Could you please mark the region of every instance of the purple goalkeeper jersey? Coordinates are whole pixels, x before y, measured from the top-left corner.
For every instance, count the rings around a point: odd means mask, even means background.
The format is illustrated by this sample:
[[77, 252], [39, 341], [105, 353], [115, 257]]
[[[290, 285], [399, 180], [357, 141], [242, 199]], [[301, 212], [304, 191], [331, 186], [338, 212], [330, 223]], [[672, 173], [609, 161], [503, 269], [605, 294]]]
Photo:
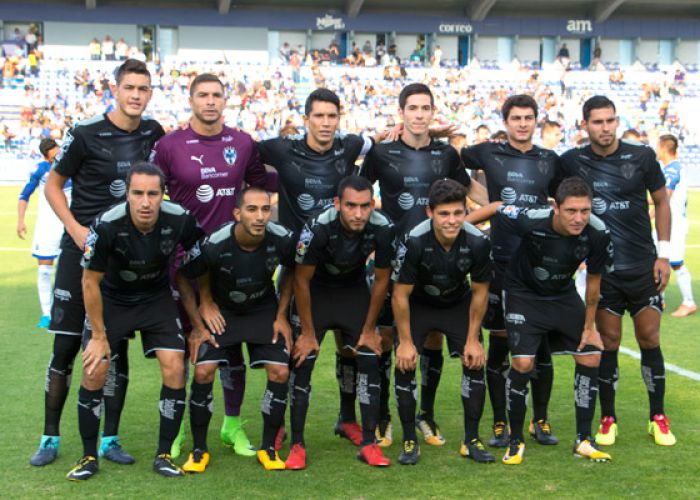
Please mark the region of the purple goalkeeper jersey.
[[151, 158], [163, 171], [166, 177], [166, 184], [170, 199], [182, 205], [191, 212], [204, 230], [208, 234], [223, 224], [231, 220], [236, 197], [246, 184], [266, 188], [267, 173], [261, 162], [255, 142], [248, 134], [225, 126], [222, 132], [214, 136], [203, 136], [196, 133], [189, 127], [183, 130], [177, 130], [163, 137], [155, 146]]

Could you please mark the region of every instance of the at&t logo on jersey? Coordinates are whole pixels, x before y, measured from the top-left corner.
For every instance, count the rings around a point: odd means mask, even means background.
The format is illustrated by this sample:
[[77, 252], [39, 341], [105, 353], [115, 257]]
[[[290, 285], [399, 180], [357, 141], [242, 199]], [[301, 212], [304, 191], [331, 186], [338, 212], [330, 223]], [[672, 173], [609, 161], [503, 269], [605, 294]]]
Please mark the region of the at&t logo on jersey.
[[220, 188], [215, 191], [212, 186], [204, 184], [200, 186], [195, 193], [196, 197], [199, 201], [203, 203], [207, 203], [211, 201], [214, 197], [226, 197], [235, 195], [235, 188]]
[[593, 212], [597, 215], [601, 215], [605, 213], [607, 209], [607, 206], [606, 201], [599, 197], [595, 197], [592, 201], [592, 208]]
[[504, 187], [500, 193], [501, 199], [505, 204], [513, 204], [517, 199], [517, 193], [513, 188], [509, 187]]
[[126, 184], [124, 180], [120, 179], [116, 179], [109, 185], [109, 190], [111, 195], [116, 198], [120, 198], [124, 196], [126, 192]]
[[196, 197], [199, 201], [203, 203], [207, 203], [211, 201], [214, 196], [214, 192], [213, 188], [209, 185], [204, 184], [200, 186], [196, 191]]
[[226, 162], [228, 166], [233, 166], [237, 158], [237, 153], [236, 149], [232, 146], [228, 146], [224, 148], [223, 153], [223, 157]]
[[297, 202], [300, 208], [306, 211], [310, 210], [314, 207], [315, 203], [315, 199], [310, 194], [306, 193], [301, 193], [297, 198]]

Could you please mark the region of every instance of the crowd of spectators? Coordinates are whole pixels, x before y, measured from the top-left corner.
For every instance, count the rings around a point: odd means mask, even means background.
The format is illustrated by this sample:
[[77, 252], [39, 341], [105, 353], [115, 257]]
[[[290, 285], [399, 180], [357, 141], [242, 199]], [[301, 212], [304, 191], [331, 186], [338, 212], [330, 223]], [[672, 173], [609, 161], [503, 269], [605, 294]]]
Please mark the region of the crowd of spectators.
[[[467, 68], [446, 68], [430, 67], [418, 69], [397, 64], [390, 47], [381, 55], [382, 65], [377, 67], [335, 66], [320, 64], [307, 54], [303, 61], [295, 49], [285, 44], [280, 50], [281, 66], [247, 66], [156, 63], [152, 65], [154, 96], [147, 111], [169, 130], [183, 125], [190, 114], [188, 107], [188, 84], [199, 72], [208, 71], [218, 74], [226, 86], [229, 98], [225, 116], [227, 124], [241, 128], [258, 139], [276, 136], [283, 128], [303, 130], [303, 101], [310, 90], [321, 85], [336, 90], [343, 103], [341, 129], [347, 132], [379, 130], [393, 125], [397, 119], [397, 97], [401, 88], [410, 81], [423, 81], [434, 89], [439, 120], [458, 124], [469, 142], [473, 141], [478, 126], [485, 125], [493, 134], [501, 128], [500, 106], [511, 93], [527, 93], [533, 95], [541, 106], [540, 122], [560, 123], [562, 132], [561, 149], [579, 144], [586, 139], [579, 127], [581, 103], [594, 92], [578, 82], [554, 78], [544, 78], [541, 73], [524, 68], [510, 72], [507, 80], [484, 81], [484, 71]], [[100, 56], [107, 62], [80, 69], [53, 69], [61, 81], [72, 81], [71, 85], [47, 90], [40, 80], [44, 75], [26, 79], [20, 106], [20, 121], [12, 128], [1, 124], [3, 136], [26, 139], [24, 143], [36, 142], [45, 136], [60, 140], [66, 128], [83, 119], [111, 108], [112, 100], [109, 83], [114, 64], [109, 62], [124, 57], [117, 40], [113, 52], [104, 52], [104, 40], [100, 45]], [[657, 135], [661, 131], [673, 133], [683, 140], [689, 133], [682, 124], [675, 103], [688, 92], [684, 79], [675, 74], [662, 82], [628, 84], [622, 70], [610, 74], [609, 86], [612, 98], [621, 87], [634, 91], [634, 102], [619, 105], [624, 128], [638, 129], [643, 137]], [[370, 54], [363, 45], [359, 53], [374, 57], [385, 49], [378, 45]], [[6, 147], [14, 141], [5, 140]]]

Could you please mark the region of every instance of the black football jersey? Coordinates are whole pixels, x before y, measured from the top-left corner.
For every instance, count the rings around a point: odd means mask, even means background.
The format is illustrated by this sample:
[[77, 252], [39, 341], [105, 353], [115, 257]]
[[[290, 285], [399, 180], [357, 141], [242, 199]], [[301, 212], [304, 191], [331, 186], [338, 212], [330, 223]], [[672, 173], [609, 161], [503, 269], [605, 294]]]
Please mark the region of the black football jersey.
[[99, 216], [91, 227], [86, 240], [82, 266], [87, 269], [104, 273], [101, 288], [103, 295], [119, 303], [128, 305], [142, 303], [154, 298], [169, 288], [168, 268], [178, 245], [191, 252], [198, 252], [198, 241], [204, 234], [193, 215], [181, 206], [173, 202], [163, 201], [161, 205], [158, 220], [153, 230], [147, 234], [143, 234], [134, 226], [129, 213], [129, 206], [126, 201], [116, 205]]
[[610, 231], [615, 248], [615, 269], [619, 271], [640, 268], [648, 268], [656, 258], [656, 249], [652, 236], [652, 230], [648, 209], [647, 192], [653, 192], [665, 186], [665, 179], [654, 152], [651, 148], [621, 141], [618, 149], [611, 156], [601, 157], [595, 154], [590, 146], [571, 150], [562, 155], [562, 165], [567, 176], [579, 176], [588, 182], [594, 192], [593, 211], [605, 224]]

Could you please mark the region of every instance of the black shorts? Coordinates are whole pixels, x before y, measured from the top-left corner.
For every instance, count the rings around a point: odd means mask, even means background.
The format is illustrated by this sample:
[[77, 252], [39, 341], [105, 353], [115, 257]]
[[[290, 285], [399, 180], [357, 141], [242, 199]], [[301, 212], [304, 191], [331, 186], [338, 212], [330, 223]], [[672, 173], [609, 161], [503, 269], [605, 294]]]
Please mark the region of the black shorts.
[[216, 363], [227, 367], [231, 358], [232, 352], [240, 349], [243, 342], [247, 343], [251, 368], [262, 367], [265, 363], [288, 365], [290, 357], [289, 352], [281, 335], [276, 344], [272, 344], [273, 328], [277, 310], [277, 302], [274, 300], [264, 306], [248, 313], [239, 313], [223, 308], [219, 310], [226, 321], [225, 333], [216, 337], [219, 349], [207, 343], [201, 346], [197, 358], [197, 364]]
[[507, 269], [509, 265], [507, 262], [498, 261], [494, 261], [494, 268], [493, 279], [489, 285], [489, 301], [487, 310], [484, 316], [483, 327], [489, 330], [496, 331], [501, 331], [506, 329], [504, 321], [504, 311], [502, 299], [503, 283]]
[[[177, 308], [168, 289], [156, 298], [143, 303], [132, 305], [115, 304], [107, 297], [103, 297], [103, 314], [108, 342], [111, 350], [115, 352], [118, 345], [123, 339], [130, 337], [133, 332], [140, 331], [144, 355], [148, 357], [154, 357], [156, 351], [163, 350], [185, 352], [185, 343]], [[84, 324], [83, 337], [83, 349], [91, 338], [92, 331], [86, 317]]]
[[580, 343], [585, 321], [585, 305], [578, 294], [573, 290], [553, 300], [540, 299], [532, 295], [520, 295], [510, 292], [505, 293], [505, 323], [508, 335], [508, 342], [512, 357], [535, 357], [541, 342], [548, 341], [553, 354], [595, 354], [600, 353], [599, 349], [592, 346], [585, 346], [582, 352], [576, 352]]
[[78, 336], [82, 335], [85, 318], [85, 312], [83, 300], [82, 283], [83, 269], [81, 265], [83, 253], [72, 241], [66, 242], [66, 234], [62, 242], [62, 250], [57, 262], [54, 287], [54, 297], [51, 312], [51, 319], [49, 331], [53, 333]]
[[[340, 288], [333, 288], [318, 284], [312, 281], [310, 285], [312, 316], [317, 340], [320, 345], [327, 330], [340, 330], [341, 342], [344, 348], [354, 349], [359, 339], [368, 311], [370, 299], [370, 293], [364, 281], [359, 283]], [[300, 322], [294, 305], [292, 311], [292, 324], [295, 328], [295, 335], [299, 333]]]
[[601, 297], [597, 308], [606, 310], [618, 316], [623, 316], [627, 309], [632, 317], [636, 315], [646, 307], [651, 307], [661, 313], [663, 308], [663, 297], [656, 288], [657, 286], [653, 278], [652, 267], [647, 270], [630, 272], [626, 271], [615, 271], [610, 274], [603, 275], [601, 285]]
[[409, 300], [411, 336], [418, 353], [422, 354], [425, 341], [430, 332], [436, 330], [441, 332], [446, 336], [449, 353], [451, 357], [459, 357], [463, 354], [468, 335], [469, 319], [470, 295], [447, 307], [439, 307], [424, 303], [411, 297]]
[[[277, 342], [273, 344], [269, 343], [263, 344], [246, 342], [249, 355], [249, 366], [252, 368], [261, 368], [268, 364], [288, 366], [290, 361], [290, 353], [286, 345], [283, 337], [279, 336]], [[242, 347], [240, 343], [216, 347], [204, 342], [200, 347], [197, 359], [196, 365], [205, 364], [216, 364], [220, 366], [228, 366], [231, 355], [231, 350], [235, 349], [238, 350]]]

